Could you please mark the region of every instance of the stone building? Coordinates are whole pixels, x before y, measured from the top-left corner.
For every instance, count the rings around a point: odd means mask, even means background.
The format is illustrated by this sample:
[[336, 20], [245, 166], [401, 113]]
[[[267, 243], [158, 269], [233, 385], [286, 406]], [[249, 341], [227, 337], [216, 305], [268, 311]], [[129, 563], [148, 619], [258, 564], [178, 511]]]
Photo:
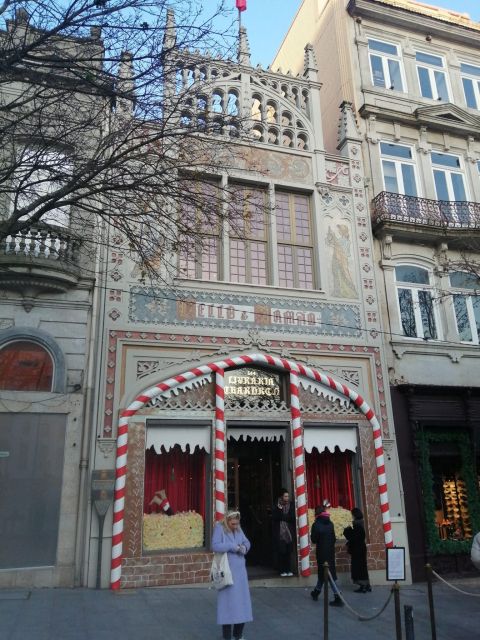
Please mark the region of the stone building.
[[[479, 342], [478, 281], [480, 190], [480, 53], [478, 45], [480, 26], [465, 15], [408, 0], [305, 0], [276, 57], [274, 67], [287, 65], [297, 72], [302, 68], [297, 43], [312, 41], [318, 60], [330, 60], [322, 69], [322, 114], [327, 152], [337, 146], [332, 133], [334, 106], [345, 100], [351, 102], [357, 118], [368, 185], [370, 223], [375, 235], [375, 261], [387, 353], [391, 395], [402, 470], [413, 578], [422, 579], [424, 562], [431, 560], [439, 571], [458, 570], [469, 566], [468, 553], [472, 535], [480, 529], [480, 507], [478, 490], [479, 394]], [[333, 60], [329, 51], [336, 50], [340, 53]]]
[[[326, 498], [331, 502], [340, 537], [354, 504], [365, 510], [370, 568], [373, 580], [383, 580], [385, 563], [384, 547], [392, 531], [397, 544], [407, 545], [401, 482], [387, 385], [388, 379], [380, 322], [368, 200], [363, 171], [362, 142], [350, 103], [343, 103], [330, 127], [339, 131], [338, 150], [326, 153], [321, 116], [322, 89], [313, 47], [306, 46], [299, 76], [251, 67], [246, 32], [241, 30], [238, 64], [198, 56], [179, 81], [191, 83], [205, 97], [199, 114], [199, 104], [186, 104], [181, 116], [193, 124], [218, 118], [217, 139], [229, 139], [234, 166], [211, 178], [236, 196], [227, 206], [237, 206], [237, 224], [208, 230], [208, 241], [177, 257], [178, 276], [168, 284], [145, 283], [119, 237], [112, 237], [108, 265], [100, 289], [104, 326], [98, 337], [98, 393], [91, 456], [95, 470], [118, 468], [114, 517], [107, 515], [106, 532], [113, 530], [112, 583], [115, 588], [207, 582], [210, 564], [209, 540], [214, 520], [220, 518], [226, 506], [241, 509], [243, 526], [253, 543], [249, 569], [253, 577], [274, 575], [270, 513], [282, 486], [295, 498], [297, 519], [296, 574], [309, 574], [308, 529], [314, 507]], [[97, 562], [97, 518], [92, 510], [85, 564], [88, 585], [95, 585]], [[101, 585], [110, 583], [109, 561], [105, 552]], [[243, 124], [232, 138], [226, 124], [234, 117]], [[339, 542], [339, 566], [346, 572], [349, 560]], [[388, 485], [389, 513], [385, 490], [385, 472]]]

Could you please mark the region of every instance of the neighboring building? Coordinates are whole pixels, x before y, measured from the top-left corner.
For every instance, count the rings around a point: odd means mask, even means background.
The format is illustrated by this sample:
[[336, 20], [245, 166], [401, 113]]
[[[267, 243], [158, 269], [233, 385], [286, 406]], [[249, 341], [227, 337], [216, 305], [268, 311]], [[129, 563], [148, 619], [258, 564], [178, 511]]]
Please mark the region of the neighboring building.
[[[233, 224], [207, 230], [203, 242], [177, 257], [178, 277], [168, 286], [145, 285], [119, 235], [111, 239], [108, 268], [101, 289], [104, 326], [98, 340], [97, 408], [92, 454], [95, 469], [112, 469], [117, 458], [118, 481], [113, 532], [113, 584], [124, 587], [207, 582], [210, 564], [209, 541], [213, 523], [227, 506], [241, 508], [243, 526], [254, 544], [249, 559], [252, 575], [274, 575], [270, 512], [282, 485], [296, 497], [298, 561], [294, 562], [296, 574], [308, 572], [308, 533], [304, 502], [310, 511], [325, 498], [330, 498], [336, 518], [350, 523], [349, 509], [356, 505], [365, 511], [371, 574], [374, 580], [384, 580], [385, 546], [392, 522], [396, 543], [407, 545], [400, 475], [389, 401], [372, 251], [373, 242], [364, 183], [361, 141], [349, 103], [343, 104], [332, 127], [340, 128], [338, 152], [325, 154], [321, 118], [321, 90], [313, 48], [306, 46], [301, 74], [297, 77], [251, 67], [246, 34], [241, 30], [239, 64], [198, 57], [181, 77], [202, 100], [185, 103], [181, 117], [193, 127], [217, 123], [219, 139], [228, 140], [236, 121], [240, 123], [230, 140], [235, 164], [211, 180], [235, 195], [231, 206], [238, 208]], [[97, 518], [93, 513], [86, 559], [89, 585], [95, 585], [97, 564]], [[375, 446], [367, 405], [349, 400], [361, 395], [377, 414], [380, 425]], [[384, 472], [379, 437], [383, 435], [391, 524], [384, 504]], [[311, 367], [327, 373], [343, 385], [334, 390], [321, 378], [312, 379]], [[303, 432], [296, 409], [296, 377], [289, 378], [289, 368], [299, 371], [299, 401]], [[341, 569], [347, 571], [349, 562], [341, 543], [337, 552]], [[110, 575], [105, 551], [101, 585], [108, 586]], [[166, 517], [167, 501], [176, 515]], [[188, 205], [181, 214], [196, 215]]]
[[[93, 382], [88, 373], [91, 349], [95, 331], [92, 315], [94, 277], [91, 250], [87, 243], [80, 242], [74, 206], [50, 212], [48, 224], [41, 222], [3, 237], [0, 243], [0, 538], [0, 587], [69, 587], [79, 583], [86, 507], [81, 488], [87, 486], [88, 435], [91, 430], [88, 407]], [[16, 151], [26, 157], [37, 142], [32, 124], [32, 134], [1, 150], [3, 162], [15, 163]], [[2, 79], [2, 105], [20, 95], [28, 106], [26, 83], [7, 82], [5, 74]], [[48, 179], [41, 170], [25, 165], [25, 184], [37, 186], [37, 196], [48, 193]], [[1, 40], [14, 34], [21, 39], [27, 27], [27, 15], [19, 10], [15, 22], [7, 21], [7, 32], [0, 32]], [[94, 46], [97, 53], [102, 50], [97, 39], [57, 40], [58, 47]], [[12, 200], [5, 196], [7, 189], [2, 182], [0, 228], [13, 209]], [[53, 75], [42, 71], [36, 77], [47, 86]], [[25, 188], [22, 196], [24, 205], [33, 192]], [[10, 113], [2, 112], [2, 132], [6, 131], [5, 123]], [[65, 147], [61, 145], [58, 154], [63, 154]]]
[[[336, 105], [345, 100], [352, 102], [362, 136], [362, 148], [371, 199], [371, 219], [375, 237], [379, 294], [383, 300], [382, 314], [395, 423], [403, 478], [413, 578], [422, 579], [424, 563], [431, 560], [438, 571], [454, 571], [471, 567], [468, 556], [472, 535], [480, 529], [478, 446], [480, 439], [480, 384], [478, 276], [480, 213], [480, 50], [478, 44], [480, 26], [465, 15], [406, 0], [304, 0], [273, 64], [300, 71], [299, 42], [313, 42], [318, 60], [329, 60], [321, 68], [323, 120], [327, 151], [332, 151], [336, 143], [331, 135]], [[331, 55], [332, 49], [339, 52], [337, 59]]]

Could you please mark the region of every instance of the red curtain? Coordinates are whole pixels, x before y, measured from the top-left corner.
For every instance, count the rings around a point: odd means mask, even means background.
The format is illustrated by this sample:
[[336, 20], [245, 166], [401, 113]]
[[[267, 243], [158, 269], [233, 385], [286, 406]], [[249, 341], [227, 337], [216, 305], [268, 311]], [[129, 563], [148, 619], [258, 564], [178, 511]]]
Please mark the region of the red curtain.
[[305, 458], [308, 498], [308, 508], [314, 508], [322, 503], [324, 499], [328, 499], [333, 507], [339, 506], [351, 510], [354, 506], [354, 500], [352, 476], [352, 453], [348, 451], [340, 452], [337, 448], [333, 454], [328, 451], [321, 453], [314, 447], [311, 453], [305, 452]]
[[178, 444], [169, 451], [167, 453], [163, 447], [160, 454], [156, 453], [153, 447], [146, 451], [144, 497], [144, 513], [156, 513], [161, 509], [156, 505], [148, 506], [156, 491], [164, 489], [171, 507], [176, 512], [193, 510], [205, 517], [206, 477], [206, 452], [196, 447], [193, 453], [183, 452]]

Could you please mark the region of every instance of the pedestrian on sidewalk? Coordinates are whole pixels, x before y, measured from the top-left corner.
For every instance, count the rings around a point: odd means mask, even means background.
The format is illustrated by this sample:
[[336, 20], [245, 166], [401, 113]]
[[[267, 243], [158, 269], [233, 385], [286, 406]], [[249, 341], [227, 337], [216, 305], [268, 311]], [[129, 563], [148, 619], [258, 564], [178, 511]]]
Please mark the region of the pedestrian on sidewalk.
[[243, 634], [244, 624], [253, 620], [245, 557], [251, 546], [240, 526], [240, 511], [229, 511], [222, 522], [215, 525], [212, 538], [212, 550], [216, 553], [227, 553], [228, 560], [233, 580], [233, 584], [218, 591], [217, 604], [217, 624], [222, 625], [223, 640], [232, 640], [232, 632], [234, 640], [243, 640]]
[[351, 576], [353, 583], [358, 585], [358, 589], [355, 590], [356, 593], [366, 593], [371, 591], [367, 563], [367, 552], [365, 528], [363, 514], [359, 508], [356, 507], [351, 510], [352, 518], [352, 525], [344, 529], [344, 535], [347, 541], [347, 550], [351, 557]]
[[336, 539], [334, 526], [330, 519], [330, 515], [324, 506], [317, 506], [315, 510], [316, 519], [311, 528], [311, 539], [312, 543], [316, 544], [316, 556], [318, 571], [318, 578], [317, 583], [311, 594], [312, 600], [317, 601], [322, 589], [324, 582], [324, 563], [328, 562], [330, 573], [332, 577], [330, 581], [334, 595], [334, 599], [328, 603], [332, 606], [340, 607], [345, 606], [340, 596], [340, 592], [336, 583], [337, 577], [335, 559], [335, 547]]
[[293, 541], [295, 537], [295, 510], [294, 503], [290, 499], [289, 493], [286, 489], [282, 488], [277, 503], [273, 506], [272, 513], [272, 524], [274, 544], [277, 558], [278, 567], [281, 577], [290, 577], [294, 575], [291, 569], [291, 557], [293, 549]]

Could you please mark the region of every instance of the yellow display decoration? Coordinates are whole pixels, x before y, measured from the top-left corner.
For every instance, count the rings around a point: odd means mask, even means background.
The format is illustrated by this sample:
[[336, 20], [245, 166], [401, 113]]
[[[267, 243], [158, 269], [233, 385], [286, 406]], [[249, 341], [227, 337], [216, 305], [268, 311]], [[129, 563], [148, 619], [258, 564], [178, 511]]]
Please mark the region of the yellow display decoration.
[[[330, 519], [334, 525], [336, 538], [339, 539], [344, 539], [343, 532], [344, 529], [352, 524], [352, 516], [350, 510], [339, 507], [335, 508], [331, 507], [327, 509], [330, 515]], [[314, 509], [308, 509], [308, 520], [310, 530], [315, 520]]]
[[146, 551], [203, 547], [204, 543], [204, 523], [201, 515], [193, 511], [181, 512], [171, 516], [160, 514], [144, 514], [143, 519], [143, 547]]

